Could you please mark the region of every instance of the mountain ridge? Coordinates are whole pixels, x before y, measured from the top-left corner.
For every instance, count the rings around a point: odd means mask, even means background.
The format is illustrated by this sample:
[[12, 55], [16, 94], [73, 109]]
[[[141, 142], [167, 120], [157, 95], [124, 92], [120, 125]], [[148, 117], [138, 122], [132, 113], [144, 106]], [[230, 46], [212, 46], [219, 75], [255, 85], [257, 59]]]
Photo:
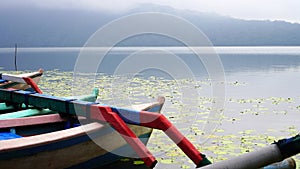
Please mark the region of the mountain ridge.
[[[255, 20], [244, 20], [216, 14], [176, 9], [168, 6], [164, 6], [149, 4], [143, 4], [128, 11], [120, 13], [113, 13], [101, 11], [90, 11], [51, 9], [45, 9], [17, 8], [13, 10], [0, 10], [0, 47], [14, 47], [15, 43], [22, 47], [69, 47], [73, 46], [78, 47], [83, 46], [87, 39], [102, 26], [113, 20], [125, 15], [142, 12], [163, 12], [179, 16], [189, 21], [205, 33], [211, 41], [213, 45], [218, 46], [300, 46], [300, 24], [296, 23], [291, 23], [283, 21]], [[182, 46], [183, 44], [170, 38], [154, 35], [140, 35], [142, 36], [133, 37], [119, 43], [118, 46]]]

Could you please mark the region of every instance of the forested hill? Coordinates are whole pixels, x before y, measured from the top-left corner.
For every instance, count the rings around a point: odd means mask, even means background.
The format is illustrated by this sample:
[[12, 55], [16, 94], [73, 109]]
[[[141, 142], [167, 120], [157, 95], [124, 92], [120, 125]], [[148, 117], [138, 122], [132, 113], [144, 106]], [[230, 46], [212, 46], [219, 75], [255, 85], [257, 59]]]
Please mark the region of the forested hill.
[[[148, 4], [137, 7], [124, 13], [113, 13], [100, 11], [96, 12], [76, 10], [66, 10], [17, 8], [4, 10], [0, 10], [0, 47], [14, 47], [15, 43], [22, 47], [65, 47], [74, 46], [81, 47], [91, 35], [98, 29], [105, 24], [121, 16], [132, 13], [149, 11], [162, 12], [168, 13], [180, 16], [188, 20], [202, 30], [209, 38], [215, 46], [300, 46], [300, 25], [282, 21], [271, 21], [243, 20], [215, 14], [205, 13], [183, 10], [179, 10], [166, 6], [160, 6]], [[119, 44], [119, 46], [177, 46], [182, 44], [168, 38], [153, 35], [134, 37], [124, 42]]]

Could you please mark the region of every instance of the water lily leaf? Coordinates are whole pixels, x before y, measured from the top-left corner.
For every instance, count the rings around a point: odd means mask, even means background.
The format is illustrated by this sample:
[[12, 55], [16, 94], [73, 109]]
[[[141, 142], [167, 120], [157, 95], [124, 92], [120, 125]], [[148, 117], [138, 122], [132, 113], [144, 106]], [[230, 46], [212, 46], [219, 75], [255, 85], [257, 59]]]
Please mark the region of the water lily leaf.
[[131, 160], [128, 158], [123, 158], [119, 160], [122, 162], [127, 162]]
[[133, 161], [133, 164], [136, 165], [143, 165], [144, 163], [145, 162], [140, 160], [137, 160]]
[[162, 162], [161, 163], [167, 164], [171, 164], [175, 161], [171, 159], [162, 159], [158, 161]]

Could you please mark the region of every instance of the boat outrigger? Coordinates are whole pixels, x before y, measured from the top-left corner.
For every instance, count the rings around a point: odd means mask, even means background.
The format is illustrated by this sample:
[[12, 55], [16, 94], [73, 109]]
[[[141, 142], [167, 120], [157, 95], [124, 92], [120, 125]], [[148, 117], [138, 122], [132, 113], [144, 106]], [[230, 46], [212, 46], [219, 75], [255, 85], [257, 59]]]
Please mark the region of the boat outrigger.
[[[183, 135], [178, 130], [164, 115], [160, 113], [165, 100], [164, 97], [159, 97], [157, 102], [134, 106], [130, 108], [125, 108], [105, 105], [92, 101], [86, 101], [75, 98], [67, 98], [59, 97], [43, 94], [34, 81], [30, 78], [25, 77], [26, 81], [17, 81], [16, 83], [26, 83], [27, 88], [33, 88], [30, 90], [24, 90], [21, 88], [6, 88], [4, 87], [0, 89], [0, 100], [3, 102], [18, 105], [23, 104], [27, 110], [42, 111], [51, 111], [51, 113], [28, 115], [28, 116], [17, 116], [9, 118], [0, 118], [0, 168], [37, 168], [60, 168], [93, 168], [105, 165], [121, 158], [120, 152], [125, 152], [125, 156], [133, 156], [141, 158], [149, 168], [153, 168], [157, 162], [155, 158], [147, 148], [146, 145], [153, 129], [157, 129], [161, 130], [194, 162], [197, 167], [202, 167], [206, 169], [258, 168], [265, 167], [265, 169], [295, 169], [295, 165], [287, 163], [294, 160], [286, 159], [300, 152], [300, 136], [298, 135], [289, 139], [283, 139], [267, 147], [252, 153], [248, 153], [234, 159], [213, 164], [208, 160], [204, 154], [200, 153], [192, 143]], [[10, 84], [15, 82], [10, 79]], [[260, 156], [255, 158], [252, 156]], [[14, 112], [19, 115], [20, 113]]]
[[[0, 128], [4, 139], [0, 143], [0, 167], [7, 167], [17, 163], [25, 167], [31, 168], [34, 161], [37, 162], [51, 157], [50, 151], [54, 153], [53, 157], [65, 161], [65, 163], [55, 161], [49, 164], [49, 160], [44, 161], [46, 166], [50, 166], [50, 168], [64, 168], [89, 165], [94, 161], [100, 162], [97, 159], [105, 158], [107, 153], [111, 156], [111, 153], [104, 150], [96, 152], [106, 152], [103, 154], [92, 154], [91, 159], [76, 160], [75, 164], [68, 160], [78, 158], [57, 158], [58, 151], [63, 151], [65, 147], [59, 147], [62, 145], [66, 145], [68, 153], [70, 146], [77, 146], [88, 143], [77, 142], [75, 145], [70, 145], [64, 142], [72, 140], [71, 142], [79, 136], [81, 141], [83, 134], [86, 138], [88, 133], [96, 132], [98, 137], [94, 138], [103, 141], [115, 140], [118, 134], [124, 139], [113, 141], [118, 143], [115, 149], [123, 148], [124, 145], [131, 147], [138, 156], [143, 159], [146, 165], [152, 168], [157, 162], [145, 145], [150, 135], [153, 128], [163, 130], [192, 160], [198, 167], [209, 164], [210, 163], [203, 154], [202, 154], [170, 123], [166, 117], [159, 113], [164, 102], [164, 98], [160, 97], [158, 102], [147, 106], [137, 111], [131, 109], [114, 107], [91, 102], [82, 101], [74, 99], [68, 99], [42, 94], [36, 84], [31, 79], [25, 82], [32, 87], [35, 91], [29, 91], [14, 89], [0, 89], [1, 101], [17, 104], [25, 104], [27, 107], [32, 106], [39, 109], [47, 109], [58, 112], [58, 114], [2, 120]], [[60, 124], [66, 121], [69, 123], [75, 121], [76, 123], [69, 126], [76, 126], [80, 124], [79, 127], [63, 130], [55, 125], [55, 131], [49, 127], [46, 127], [46, 131], [39, 131], [42, 127], [39, 126], [48, 126], [48, 123], [53, 124]], [[108, 137], [102, 133], [107, 133], [108, 126], [110, 126], [119, 133]], [[55, 164], [63, 164], [67, 166], [53, 166]], [[23, 129], [25, 128], [34, 128], [34, 131]], [[58, 148], [52, 144], [60, 143]], [[100, 165], [105, 163], [101, 160]], [[71, 131], [75, 130], [73, 136]], [[82, 157], [87, 156], [81, 153]], [[73, 152], [77, 147], [73, 147]], [[86, 128], [90, 130], [81, 130]], [[37, 133], [33, 132], [38, 129]], [[81, 146], [78, 151], [82, 150]], [[38, 125], [37, 128], [32, 127]], [[139, 138], [147, 138], [145, 139], [137, 139]], [[44, 156], [45, 153], [49, 155]]]

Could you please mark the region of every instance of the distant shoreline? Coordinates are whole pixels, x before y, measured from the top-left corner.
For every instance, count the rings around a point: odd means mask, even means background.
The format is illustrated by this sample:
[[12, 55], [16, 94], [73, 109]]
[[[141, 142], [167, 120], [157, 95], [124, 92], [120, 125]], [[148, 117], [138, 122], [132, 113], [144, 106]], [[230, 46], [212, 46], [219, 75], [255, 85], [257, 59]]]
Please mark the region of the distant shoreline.
[[[209, 47], [192, 47], [172, 46], [169, 47], [112, 47], [114, 48], [106, 47], [50, 47], [24, 47], [18, 48], [18, 52], [79, 52], [84, 49], [85, 50], [92, 50], [100, 52], [110, 51], [111, 52], [130, 52], [139, 51], [160, 52], [167, 51], [182, 54], [194, 52], [201, 53], [205, 53], [208, 49], [212, 49]], [[216, 53], [221, 54], [254, 54], [252, 53], [259, 54], [274, 54], [272, 53], [281, 54], [295, 54], [300, 55], [300, 46], [212, 46]], [[0, 53], [7, 53], [14, 52], [15, 48], [0, 48]]]

